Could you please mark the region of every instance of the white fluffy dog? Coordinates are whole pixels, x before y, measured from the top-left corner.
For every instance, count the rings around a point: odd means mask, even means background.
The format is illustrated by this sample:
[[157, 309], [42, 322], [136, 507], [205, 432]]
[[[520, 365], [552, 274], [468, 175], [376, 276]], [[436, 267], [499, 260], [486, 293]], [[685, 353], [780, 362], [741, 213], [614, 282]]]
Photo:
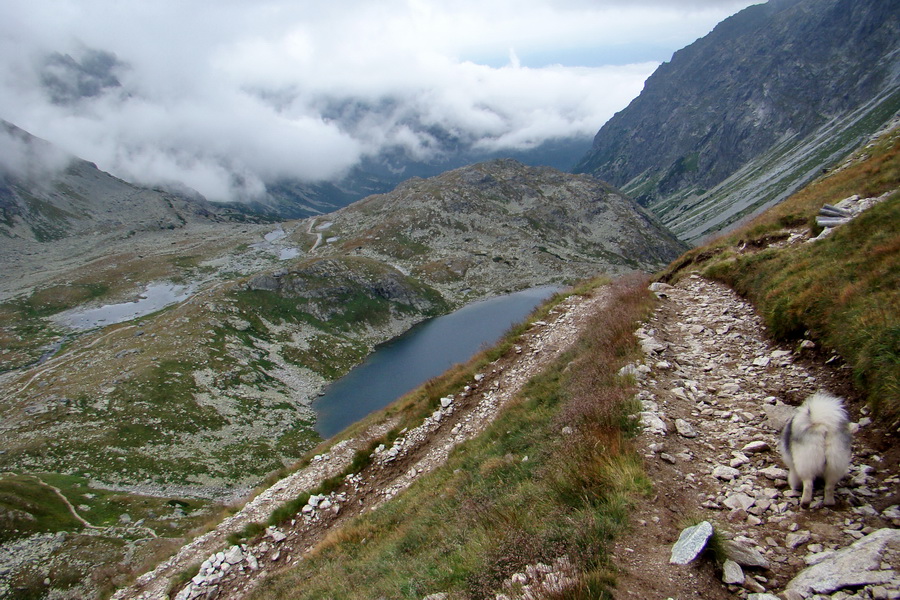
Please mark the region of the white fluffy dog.
[[851, 436], [847, 414], [841, 399], [819, 391], [806, 400], [795, 412], [782, 431], [779, 448], [783, 458], [790, 471], [789, 480], [792, 489], [797, 490], [801, 481], [803, 485], [801, 505], [806, 507], [811, 503], [814, 481], [818, 476], [825, 479], [824, 505], [831, 506], [835, 504], [834, 491], [836, 484], [848, 471], [851, 453]]

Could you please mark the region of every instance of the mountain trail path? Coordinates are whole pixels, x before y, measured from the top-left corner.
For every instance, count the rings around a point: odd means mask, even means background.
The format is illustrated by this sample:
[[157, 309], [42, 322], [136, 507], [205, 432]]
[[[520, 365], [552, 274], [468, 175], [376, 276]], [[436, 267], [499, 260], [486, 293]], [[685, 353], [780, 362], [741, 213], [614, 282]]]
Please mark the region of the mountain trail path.
[[[836, 355], [820, 354], [810, 343], [787, 348], [772, 344], [752, 306], [724, 285], [693, 275], [672, 286], [654, 284], [660, 302], [653, 316], [637, 333], [646, 354], [643, 363], [630, 366], [637, 378], [638, 396], [643, 405], [643, 430], [636, 441], [655, 491], [652, 498], [638, 499], [628, 532], [618, 539], [613, 549], [618, 599], [714, 599], [789, 600], [812, 597], [851, 600], [900, 597], [900, 546], [882, 556], [875, 575], [841, 587], [815, 595], [793, 579], [800, 571], [880, 529], [900, 527], [900, 474], [896, 434], [880, 432], [850, 384], [850, 371]], [[836, 507], [823, 507], [821, 487], [817, 486], [812, 507], [804, 510], [787, 483], [787, 471], [777, 449], [780, 428], [796, 407], [815, 391], [826, 391], [845, 398], [854, 434], [850, 473], [838, 486]], [[743, 549], [752, 559], [737, 560], [762, 566], [730, 565], [728, 574], [710, 553], [686, 565], [670, 564], [672, 549], [683, 529], [705, 520], [712, 524], [720, 544]]]

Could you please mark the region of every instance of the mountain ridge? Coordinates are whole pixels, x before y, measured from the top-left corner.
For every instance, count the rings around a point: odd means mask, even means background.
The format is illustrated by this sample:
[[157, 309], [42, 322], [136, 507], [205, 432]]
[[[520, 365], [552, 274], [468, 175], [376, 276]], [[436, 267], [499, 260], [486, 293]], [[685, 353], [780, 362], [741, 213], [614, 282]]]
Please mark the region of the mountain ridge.
[[[840, 158], [890, 120], [900, 107], [900, 11], [894, 4], [875, 1], [799, 0], [754, 5], [721, 22], [711, 33], [678, 52], [649, 77], [641, 94], [597, 131], [592, 149], [573, 170], [592, 173], [629, 193], [658, 216], [683, 239], [693, 241], [776, 202]], [[715, 218], [725, 206], [729, 212], [728, 219]]]

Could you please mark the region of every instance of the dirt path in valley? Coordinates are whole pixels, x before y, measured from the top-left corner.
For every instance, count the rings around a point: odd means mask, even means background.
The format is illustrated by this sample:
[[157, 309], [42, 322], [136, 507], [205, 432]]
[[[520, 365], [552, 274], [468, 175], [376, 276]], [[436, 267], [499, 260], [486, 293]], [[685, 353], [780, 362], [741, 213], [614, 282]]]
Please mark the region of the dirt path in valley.
[[[140, 577], [135, 584], [114, 594], [116, 599], [163, 599], [173, 577], [208, 558], [208, 567], [178, 592], [175, 598], [242, 598], [265, 576], [294, 564], [332, 529], [392, 498], [406, 488], [418, 477], [442, 465], [456, 445], [479, 434], [496, 417], [503, 405], [518, 394], [524, 384], [548, 365], [576, 340], [584, 322], [607, 305], [608, 296], [602, 287], [591, 296], [572, 296], [553, 309], [545, 321], [536, 322], [516, 346], [470, 382], [465, 391], [443, 401], [441, 407], [418, 427], [403, 433], [390, 447], [376, 450], [372, 463], [361, 473], [348, 478], [338, 490], [306, 507], [292, 524], [269, 529], [266, 536], [244, 549], [226, 548], [227, 536], [253, 522], [265, 522], [272, 511], [282, 504], [315, 487], [321, 481], [343, 471], [357, 450], [382, 436], [395, 425], [390, 422], [375, 426], [353, 439], [341, 442], [306, 468], [277, 483], [211, 532], [195, 540], [153, 571]], [[234, 568], [220, 565], [231, 560]], [[224, 554], [226, 550], [232, 553], [226, 560]]]

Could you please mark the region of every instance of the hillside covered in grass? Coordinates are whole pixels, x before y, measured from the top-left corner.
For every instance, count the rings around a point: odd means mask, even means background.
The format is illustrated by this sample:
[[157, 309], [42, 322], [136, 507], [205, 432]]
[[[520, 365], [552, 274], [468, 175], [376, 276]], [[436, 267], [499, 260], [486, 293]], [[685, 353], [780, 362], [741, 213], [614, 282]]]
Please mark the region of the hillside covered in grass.
[[[900, 130], [894, 129], [861, 149], [837, 169], [825, 175], [785, 201], [734, 232], [684, 254], [663, 273], [661, 279], [669, 282], [694, 271], [728, 284], [756, 305], [774, 338], [798, 343], [807, 338], [838, 354], [852, 367], [856, 382], [880, 417], [895, 428], [900, 421], [900, 240]], [[883, 200], [821, 240], [807, 241], [808, 236], [820, 233], [814, 216], [826, 204], [834, 205], [851, 196]]]

